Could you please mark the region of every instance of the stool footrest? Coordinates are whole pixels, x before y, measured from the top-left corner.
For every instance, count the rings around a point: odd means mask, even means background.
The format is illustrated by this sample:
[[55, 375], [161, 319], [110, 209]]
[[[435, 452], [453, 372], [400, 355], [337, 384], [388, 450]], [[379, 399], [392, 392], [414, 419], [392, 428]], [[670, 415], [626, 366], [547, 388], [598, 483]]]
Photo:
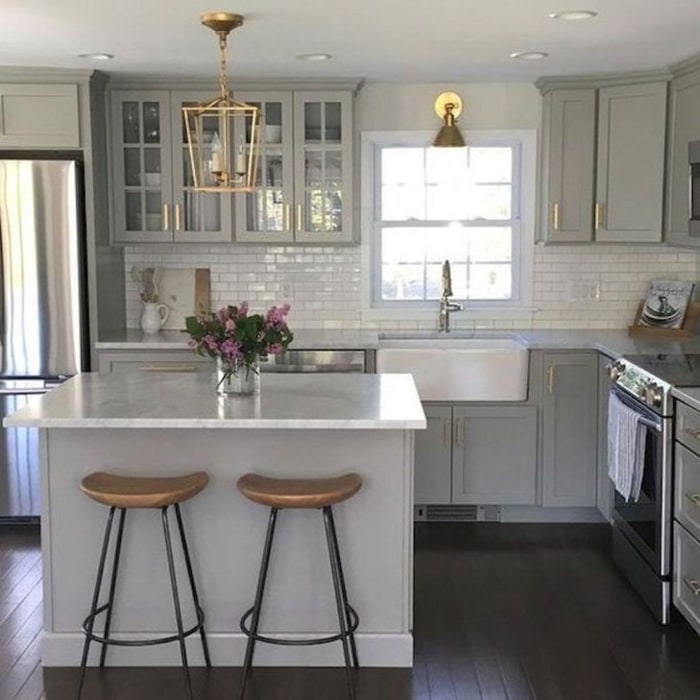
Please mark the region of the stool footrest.
[[[174, 634], [169, 636], [139, 640], [117, 639], [106, 638], [96, 634], [88, 632], [89, 624], [100, 614], [107, 610], [109, 604], [105, 604], [95, 610], [94, 615], [88, 615], [83, 622], [82, 630], [85, 635], [90, 641], [94, 641], [104, 645], [110, 645], [126, 647], [138, 647], [159, 645], [177, 641], [181, 638], [179, 634]], [[187, 630], [183, 630], [182, 639], [200, 631], [204, 627], [205, 617], [202, 607], [196, 606], [197, 622], [194, 626]]]
[[339, 641], [344, 638], [348, 638], [357, 630], [359, 623], [359, 616], [352, 606], [348, 604], [346, 608], [350, 618], [350, 625], [348, 630], [344, 633], [339, 633], [332, 635], [307, 639], [274, 638], [259, 634], [253, 635], [247, 625], [247, 621], [254, 611], [254, 607], [249, 608], [244, 614], [240, 621], [240, 628], [247, 637], [253, 637], [256, 641], [285, 646], [311, 646]]

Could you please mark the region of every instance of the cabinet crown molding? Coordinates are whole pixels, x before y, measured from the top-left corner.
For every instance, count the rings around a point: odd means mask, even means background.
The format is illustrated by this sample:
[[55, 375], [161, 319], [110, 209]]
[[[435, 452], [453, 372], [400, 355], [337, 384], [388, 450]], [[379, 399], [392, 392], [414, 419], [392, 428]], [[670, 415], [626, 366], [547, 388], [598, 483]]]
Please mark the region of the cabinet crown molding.
[[39, 83], [74, 83], [94, 81], [96, 79], [107, 81], [107, 75], [100, 71], [80, 69], [54, 69], [46, 67], [35, 68], [27, 67], [0, 67], [0, 81], [7, 84], [14, 83], [34, 84]]
[[[231, 90], [234, 95], [240, 91], [262, 90], [277, 91], [305, 91], [312, 90], [335, 91], [342, 90], [356, 93], [363, 85], [363, 79], [310, 80], [261, 79], [257, 80], [236, 78], [232, 80]], [[218, 90], [218, 85], [213, 78], [179, 78], [154, 75], [134, 75], [123, 74], [110, 76], [110, 88], [122, 90], [126, 89], [133, 90], [174, 90], [178, 91], [201, 90], [207, 90], [215, 94]]]
[[596, 88], [638, 84], [659, 81], [670, 81], [673, 76], [668, 70], [660, 70], [656, 71], [650, 71], [614, 74], [584, 75], [543, 77], [534, 83], [543, 95], [554, 89], [585, 88]]

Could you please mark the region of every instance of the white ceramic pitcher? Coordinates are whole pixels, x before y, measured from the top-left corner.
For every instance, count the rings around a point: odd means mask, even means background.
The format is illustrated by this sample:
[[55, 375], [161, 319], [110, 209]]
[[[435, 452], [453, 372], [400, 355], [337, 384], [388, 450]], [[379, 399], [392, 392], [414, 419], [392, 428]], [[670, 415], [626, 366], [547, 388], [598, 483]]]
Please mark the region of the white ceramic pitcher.
[[153, 302], [143, 302], [143, 308], [140, 321], [141, 328], [144, 333], [158, 333], [169, 316], [169, 309], [166, 305]]

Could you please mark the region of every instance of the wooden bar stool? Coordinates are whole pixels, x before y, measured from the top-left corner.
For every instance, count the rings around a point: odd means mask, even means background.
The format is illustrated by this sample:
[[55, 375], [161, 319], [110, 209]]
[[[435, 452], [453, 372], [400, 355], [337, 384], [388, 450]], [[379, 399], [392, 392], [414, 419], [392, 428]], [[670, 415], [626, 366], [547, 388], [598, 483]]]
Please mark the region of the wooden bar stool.
[[[90, 612], [84, 621], [82, 627], [85, 637], [82, 657], [78, 698], [81, 697], [91, 641], [101, 643], [100, 668], [104, 668], [107, 645], [134, 647], [148, 646], [179, 641], [187, 698], [193, 698], [185, 642], [185, 638], [196, 632], [200, 633], [206, 667], [212, 667], [204, 627], [205, 616], [200, 605], [179, 505], [202, 491], [210, 479], [204, 471], [176, 477], [128, 477], [102, 472], [95, 472], [85, 477], [81, 483], [81, 489], [92, 499], [110, 507], [106, 525]], [[160, 509], [177, 627], [177, 634], [144, 640], [109, 639], [109, 635], [126, 512], [130, 508]], [[178, 528], [197, 619], [197, 623], [189, 629], [184, 630], [175, 571], [167, 508], [174, 506]], [[108, 603], [98, 606], [114, 514], [118, 508], [120, 516], [113, 560]], [[93, 633], [96, 616], [106, 612], [104, 631], [102, 636]]]
[[[358, 492], [362, 485], [361, 477], [353, 473], [334, 478], [306, 479], [282, 479], [265, 477], [257, 474], [249, 473], [239, 478], [237, 485], [242, 494], [252, 501], [270, 507], [270, 513], [254, 604], [243, 615], [240, 622], [241, 630], [248, 636], [239, 694], [240, 700], [244, 699], [247, 679], [252, 663], [256, 641], [289, 646], [307, 646], [338, 641], [342, 644], [350, 698], [355, 698], [350, 655], [355, 668], [359, 667], [354, 635], [359, 623], [359, 618], [353, 607], [349, 604], [333, 515], [332, 506], [348, 499]], [[340, 630], [338, 634], [310, 639], [283, 639], [267, 637], [258, 633], [258, 628], [274, 533], [279, 510], [290, 508], [304, 509], [317, 508], [322, 510], [327, 541]], [[246, 621], [252, 616], [249, 629]]]

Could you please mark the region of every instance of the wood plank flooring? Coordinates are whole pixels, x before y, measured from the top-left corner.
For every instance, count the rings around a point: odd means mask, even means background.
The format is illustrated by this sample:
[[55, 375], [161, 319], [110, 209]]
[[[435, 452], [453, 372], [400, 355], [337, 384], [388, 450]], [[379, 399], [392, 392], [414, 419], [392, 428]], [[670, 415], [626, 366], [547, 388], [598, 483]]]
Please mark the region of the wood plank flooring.
[[[416, 528], [415, 585], [415, 665], [412, 670], [362, 669], [358, 675], [357, 700], [696, 700], [700, 697], [700, 639], [679, 617], [666, 629], [657, 624], [608, 558], [609, 530], [603, 525], [528, 525], [419, 523]], [[41, 580], [38, 530], [16, 527], [0, 530], [0, 700], [75, 700], [76, 669], [42, 669], [39, 663]], [[102, 673], [90, 671], [83, 698], [87, 700], [166, 700], [184, 698], [179, 668], [111, 668]], [[347, 697], [341, 669], [277, 669], [255, 668], [248, 695], [249, 700], [330, 700]], [[210, 672], [194, 668], [195, 699], [211, 700], [235, 697], [239, 669], [218, 667]]]

